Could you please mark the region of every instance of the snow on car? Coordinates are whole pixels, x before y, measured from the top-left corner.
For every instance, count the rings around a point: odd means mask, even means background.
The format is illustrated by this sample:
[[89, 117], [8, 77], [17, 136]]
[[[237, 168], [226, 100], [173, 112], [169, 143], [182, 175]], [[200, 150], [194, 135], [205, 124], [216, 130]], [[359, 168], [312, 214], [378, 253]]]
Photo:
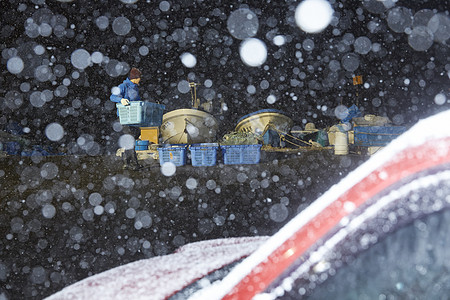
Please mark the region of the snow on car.
[[165, 299], [195, 281], [214, 271], [251, 254], [265, 241], [268, 237], [244, 237], [238, 238], [220, 239], [193, 243], [185, 245], [172, 254], [129, 263], [90, 277], [78, 282], [47, 298], [47, 300], [68, 299]]

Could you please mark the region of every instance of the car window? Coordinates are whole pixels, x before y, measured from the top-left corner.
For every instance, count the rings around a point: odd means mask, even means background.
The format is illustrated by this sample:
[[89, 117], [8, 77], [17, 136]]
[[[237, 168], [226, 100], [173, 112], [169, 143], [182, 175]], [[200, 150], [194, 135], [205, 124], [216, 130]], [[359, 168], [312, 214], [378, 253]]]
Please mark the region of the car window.
[[[387, 299], [394, 298], [398, 299], [414, 297], [421, 299], [439, 298], [449, 293], [450, 289], [449, 280], [448, 247], [450, 242], [445, 232], [449, 225], [450, 215], [450, 210], [445, 210], [416, 220], [383, 239], [378, 243], [348, 262], [344, 266], [337, 270], [333, 277], [316, 287], [310, 296], [304, 299], [322, 299], [333, 296], [337, 299], [366, 299], [383, 298]], [[306, 291], [297, 285], [299, 295]], [[291, 299], [299, 299], [296, 295]]]
[[242, 259], [235, 262], [229, 264], [220, 269], [213, 272], [199, 279], [193, 283], [187, 286], [183, 289], [167, 299], [171, 300], [178, 300], [187, 299], [197, 291], [211, 284], [212, 282], [223, 279], [229, 272], [233, 268], [242, 261]]
[[[393, 187], [369, 203], [367, 207], [361, 207], [362, 213], [355, 212], [360, 217], [350, 218], [345, 238], [335, 244], [328, 242], [340, 234], [343, 229], [337, 229], [287, 271], [290, 275], [284, 275], [269, 288], [273, 297], [279, 293], [281, 299], [323, 299], [331, 297], [338, 299], [371, 299], [380, 297], [391, 298], [407, 298], [413, 295], [419, 298], [433, 298], [447, 293], [450, 287], [445, 280], [448, 276], [447, 251], [449, 240], [446, 233], [450, 215], [448, 197], [449, 188], [448, 179], [449, 171], [426, 172]], [[381, 203], [389, 203], [384, 208]]]

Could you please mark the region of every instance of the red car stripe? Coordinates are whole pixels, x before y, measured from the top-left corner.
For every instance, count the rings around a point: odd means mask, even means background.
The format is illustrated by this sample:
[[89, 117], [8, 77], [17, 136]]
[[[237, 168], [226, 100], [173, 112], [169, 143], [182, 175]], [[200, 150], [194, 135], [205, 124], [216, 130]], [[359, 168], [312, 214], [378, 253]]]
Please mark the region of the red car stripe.
[[401, 151], [391, 160], [368, 175], [338, 198], [302, 227], [258, 265], [231, 290], [223, 299], [227, 300], [232, 299], [250, 299], [257, 294], [263, 291], [288, 267], [307, 251], [310, 247], [337, 225], [343, 218], [352, 212], [345, 208], [352, 207], [357, 208], [378, 193], [402, 179], [414, 174], [439, 165], [450, 162], [450, 138], [429, 142], [423, 145]]

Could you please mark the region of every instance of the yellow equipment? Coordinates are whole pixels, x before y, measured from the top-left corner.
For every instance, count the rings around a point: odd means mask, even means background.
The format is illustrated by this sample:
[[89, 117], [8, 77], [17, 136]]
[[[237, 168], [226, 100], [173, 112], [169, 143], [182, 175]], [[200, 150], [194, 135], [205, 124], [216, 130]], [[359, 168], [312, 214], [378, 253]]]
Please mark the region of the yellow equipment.
[[141, 127], [141, 134], [140, 139], [143, 140], [147, 140], [151, 143], [155, 144], [159, 144], [159, 127]]

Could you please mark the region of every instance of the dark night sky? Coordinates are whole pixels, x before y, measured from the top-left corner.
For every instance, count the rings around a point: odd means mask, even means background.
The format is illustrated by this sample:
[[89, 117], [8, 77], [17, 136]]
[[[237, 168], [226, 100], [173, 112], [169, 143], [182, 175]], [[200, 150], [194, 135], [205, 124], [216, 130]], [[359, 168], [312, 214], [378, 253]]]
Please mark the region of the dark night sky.
[[[315, 34], [304, 33], [296, 24], [294, 14], [299, 1], [138, 1], [134, 4], [124, 4], [119, 1], [81, 1], [67, 2], [36, 0], [31, 1], [3, 0], [2, 5], [0, 52], [2, 51], [0, 87], [0, 128], [12, 121], [20, 122], [22, 126], [31, 128], [27, 136], [45, 142], [44, 128], [50, 123], [57, 122], [63, 126], [66, 135], [59, 143], [69, 144], [85, 134], [107, 149], [114, 149], [117, 136], [112, 127], [116, 119], [113, 103], [109, 101], [110, 89], [126, 78], [127, 68], [135, 65], [145, 73], [140, 88], [143, 98], [163, 102], [168, 110], [190, 107], [190, 93], [180, 93], [177, 87], [179, 82], [186, 79], [202, 84], [198, 89], [200, 99], [211, 98], [215, 106], [215, 115], [222, 123], [222, 133], [233, 130], [237, 120], [245, 114], [264, 108], [276, 108], [284, 111], [293, 118], [295, 124], [301, 126], [307, 121], [322, 127], [338, 122], [333, 109], [340, 104], [349, 106], [356, 102], [356, 87], [352, 85], [352, 75], [362, 75], [367, 87], [359, 86], [358, 102], [365, 112], [388, 116], [396, 125], [409, 125], [448, 106], [435, 103], [435, 96], [441, 92], [448, 98], [449, 76], [450, 68], [448, 38], [444, 41], [436, 41], [425, 51], [417, 51], [408, 44], [408, 34], [395, 32], [388, 23], [389, 10], [403, 7], [410, 9], [412, 17], [422, 9], [432, 9], [448, 18], [448, 1], [399, 1], [390, 9], [375, 1], [331, 1], [334, 11], [334, 19], [323, 32]], [[227, 28], [228, 16], [239, 8], [248, 8], [258, 17], [259, 27], [255, 36], [267, 45], [267, 60], [261, 67], [248, 67], [239, 57], [240, 40], [232, 36]], [[110, 59], [99, 64], [94, 63], [83, 70], [77, 70], [71, 62], [71, 53], [80, 48], [92, 53], [99, 52]], [[365, 54], [355, 53], [354, 39], [366, 37], [380, 49]], [[49, 23], [53, 28], [52, 33], [30, 37], [25, 27], [32, 21], [38, 25]], [[131, 31], [125, 35], [118, 35], [113, 29], [113, 21], [119, 17], [125, 17], [131, 22]], [[18, 55], [24, 62], [24, 71], [13, 75], [6, 68], [9, 57]], [[347, 54], [357, 55], [360, 66], [354, 71], [345, 70], [342, 61]], [[180, 55], [187, 51], [198, 59], [194, 68], [188, 68], [180, 61]], [[35, 91], [46, 92], [48, 102], [39, 107], [33, 105], [31, 99]], [[287, 42], [279, 47], [271, 41], [275, 35], [284, 35]], [[39, 67], [45, 65], [50, 74], [43, 79], [35, 74]], [[106, 17], [109, 23], [106, 29], [100, 29], [97, 23], [99, 17]], [[125, 67], [121, 74], [113, 74], [114, 66], [121, 62]], [[221, 100], [227, 104], [228, 109], [223, 115], [218, 115]], [[267, 102], [268, 95], [274, 95], [277, 100], [272, 105]], [[44, 53], [36, 55], [36, 44], [44, 47]], [[148, 48], [148, 54], [142, 55], [142, 46]], [[207, 80], [213, 84], [209, 87], [204, 85]]]

